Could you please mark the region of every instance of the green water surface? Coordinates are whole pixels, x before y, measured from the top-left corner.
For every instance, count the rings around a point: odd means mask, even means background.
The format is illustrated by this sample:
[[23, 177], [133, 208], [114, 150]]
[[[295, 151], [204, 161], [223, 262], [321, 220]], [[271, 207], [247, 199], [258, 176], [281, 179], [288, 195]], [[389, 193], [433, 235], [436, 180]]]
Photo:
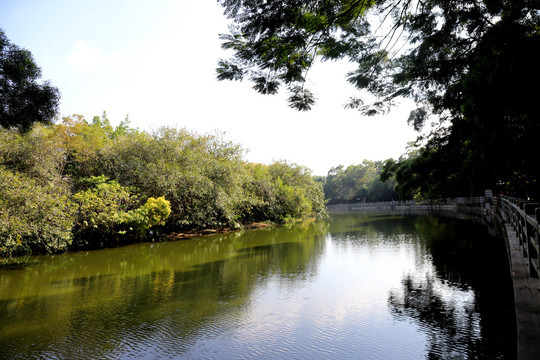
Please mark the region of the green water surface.
[[504, 245], [501, 239], [489, 236], [484, 226], [468, 221], [442, 217], [369, 214], [340, 214], [325, 220], [285, 227], [217, 235], [173, 242], [139, 244], [120, 248], [29, 258], [22, 266], [0, 269], [0, 359], [514, 359], [516, 350], [512, 291]]

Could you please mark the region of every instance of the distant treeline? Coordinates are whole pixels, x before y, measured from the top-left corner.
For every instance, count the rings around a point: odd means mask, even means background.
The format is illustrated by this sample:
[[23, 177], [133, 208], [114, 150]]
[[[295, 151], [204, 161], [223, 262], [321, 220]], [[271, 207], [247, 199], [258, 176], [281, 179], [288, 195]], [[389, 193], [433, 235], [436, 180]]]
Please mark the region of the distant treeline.
[[345, 168], [342, 164], [329, 170], [327, 177], [315, 177], [317, 181], [323, 183], [325, 198], [329, 204], [359, 202], [373, 202], [397, 200], [399, 196], [394, 190], [396, 184], [393, 178], [383, 181], [380, 176], [383, 170], [385, 162], [381, 161], [372, 161], [364, 160], [361, 164], [355, 165], [351, 165]]
[[201, 135], [182, 129], [164, 127], [150, 133], [131, 128], [127, 119], [114, 128], [104, 114], [87, 122], [80, 114], [64, 118], [61, 123], [46, 126], [38, 125], [25, 134], [12, 130], [0, 130], [0, 257], [31, 252], [57, 252], [72, 249], [105, 247], [146, 239], [168, 232], [221, 227], [241, 228], [244, 223], [268, 221], [282, 223], [312, 215], [320, 216], [325, 214], [325, 204], [322, 183], [316, 182], [307, 168], [281, 161], [268, 165], [249, 163], [243, 159], [244, 149], [220, 135]]

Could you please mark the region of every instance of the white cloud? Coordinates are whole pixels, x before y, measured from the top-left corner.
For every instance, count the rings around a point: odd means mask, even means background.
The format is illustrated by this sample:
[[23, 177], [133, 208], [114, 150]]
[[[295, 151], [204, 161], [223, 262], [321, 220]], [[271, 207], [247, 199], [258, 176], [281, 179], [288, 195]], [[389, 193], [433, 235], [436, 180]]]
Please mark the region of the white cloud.
[[83, 40], [78, 40], [75, 44], [75, 51], [68, 57], [66, 61], [74, 68], [80, 70], [86, 70], [93, 69], [97, 68], [102, 65], [105, 60], [102, 49], [98, 48], [93, 48]]

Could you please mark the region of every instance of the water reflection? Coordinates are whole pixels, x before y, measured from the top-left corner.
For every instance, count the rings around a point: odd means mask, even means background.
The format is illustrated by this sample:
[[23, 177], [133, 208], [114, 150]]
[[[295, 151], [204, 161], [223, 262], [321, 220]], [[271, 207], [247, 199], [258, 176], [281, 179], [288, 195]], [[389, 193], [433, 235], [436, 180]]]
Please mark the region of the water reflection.
[[[152, 349], [152, 338], [159, 337], [158, 347], [181, 354], [197, 336], [198, 329], [210, 327], [214, 317], [220, 316], [238, 307], [247, 306], [253, 287], [273, 275], [307, 278], [316, 272], [316, 260], [324, 243], [319, 238], [327, 226], [323, 223], [312, 223], [288, 229], [264, 230], [222, 235], [180, 242], [136, 245], [117, 249], [43, 257], [25, 268], [0, 271], [0, 346], [3, 350], [0, 357], [11, 358], [54, 357], [75, 358], [89, 356], [80, 350], [90, 351], [98, 357], [115, 357], [119, 354], [129, 354], [135, 345], [143, 353]], [[181, 340], [181, 346], [167, 343], [168, 338]], [[147, 350], [141, 350], [140, 346], [148, 346]]]
[[[475, 347], [482, 339], [480, 319], [480, 315], [475, 308], [475, 295], [473, 291], [463, 291], [441, 282], [434, 275], [426, 274], [425, 279], [418, 279], [408, 274], [403, 281], [403, 289], [399, 291], [392, 291], [389, 297], [389, 303], [391, 310], [397, 319], [401, 321], [413, 320], [428, 336], [429, 347], [428, 354], [428, 359], [461, 359], [476, 354]], [[499, 351], [495, 349], [495, 354], [503, 358]], [[498, 358], [489, 356], [485, 358]]]
[[[455, 359], [470, 358], [503, 359], [514, 358], [516, 353], [513, 302], [512, 291], [506, 291], [510, 286], [510, 274], [503, 242], [487, 234], [487, 229], [481, 225], [455, 219], [423, 217], [417, 221], [416, 229], [424, 241], [433, 260], [417, 268], [415, 272], [405, 274], [402, 281], [402, 287], [391, 291], [388, 300], [392, 314], [400, 321], [414, 321], [428, 336], [429, 346], [428, 359]], [[434, 231], [433, 224], [444, 231]]]
[[512, 358], [515, 348], [513, 341], [511, 293], [500, 287], [505, 283], [504, 254], [493, 239], [485, 236], [485, 229], [467, 222], [427, 216], [371, 215], [337, 215], [326, 221], [308, 223], [291, 227], [221, 235], [168, 243], [143, 244], [114, 249], [33, 258], [24, 266], [0, 271], [0, 358], [12, 359], [45, 358], [89, 359], [94, 358], [217, 358], [299, 358], [403, 359], [500, 358]]

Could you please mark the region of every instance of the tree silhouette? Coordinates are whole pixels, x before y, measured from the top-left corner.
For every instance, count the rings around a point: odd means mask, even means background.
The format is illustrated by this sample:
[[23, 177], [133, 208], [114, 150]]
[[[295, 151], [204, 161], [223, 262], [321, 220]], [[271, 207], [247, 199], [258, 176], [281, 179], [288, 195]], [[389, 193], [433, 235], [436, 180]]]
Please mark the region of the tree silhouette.
[[30, 52], [11, 43], [1, 28], [0, 31], [0, 127], [17, 129], [24, 132], [30, 129], [34, 123], [51, 123], [58, 110], [60, 98], [59, 90], [46, 81], [39, 84], [38, 80], [41, 76], [41, 70], [36, 64]]

